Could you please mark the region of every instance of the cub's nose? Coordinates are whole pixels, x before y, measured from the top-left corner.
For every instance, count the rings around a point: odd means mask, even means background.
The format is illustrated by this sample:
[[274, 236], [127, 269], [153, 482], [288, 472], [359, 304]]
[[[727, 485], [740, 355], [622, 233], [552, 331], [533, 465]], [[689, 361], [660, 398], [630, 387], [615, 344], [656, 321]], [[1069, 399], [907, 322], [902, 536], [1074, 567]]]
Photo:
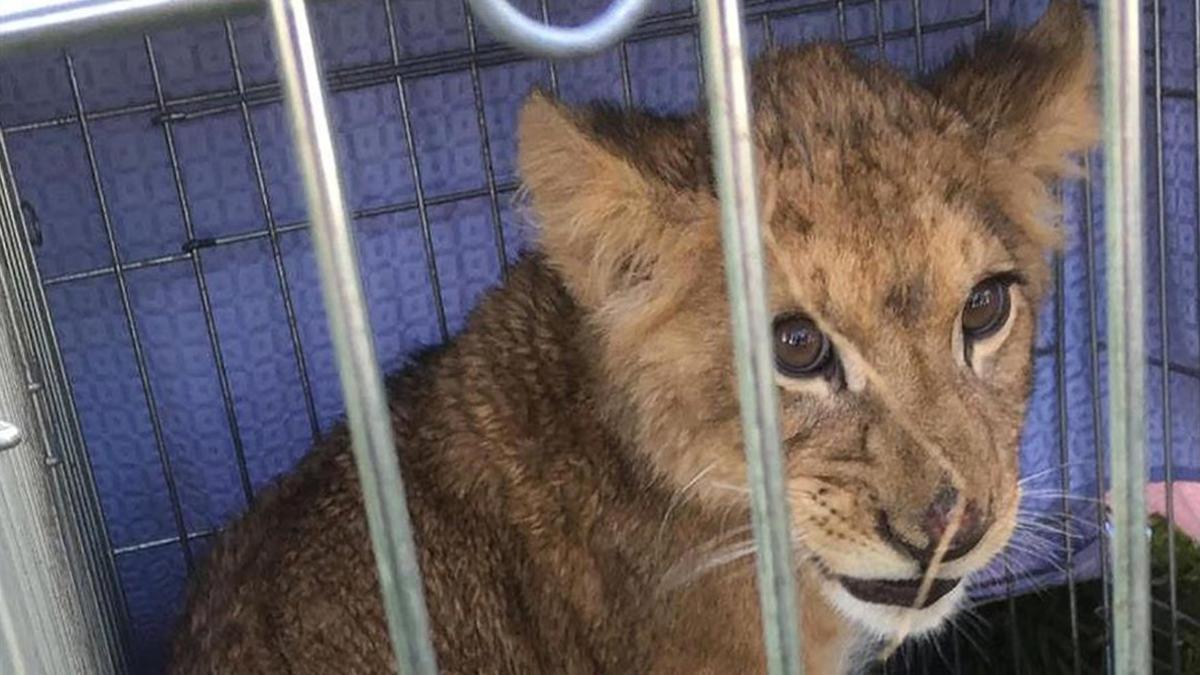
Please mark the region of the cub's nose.
[[[939, 542], [949, 527], [951, 516], [958, 498], [958, 491], [952, 487], [942, 487], [919, 519], [920, 530], [926, 537], [926, 542], [919, 547], [892, 529], [887, 513], [881, 510], [877, 517], [876, 530], [881, 538], [898, 550], [910, 556], [924, 568], [929, 566]], [[985, 515], [974, 500], [968, 500], [964, 506], [961, 522], [942, 560], [947, 562], [964, 557], [980, 542], [993, 523], [991, 516]]]

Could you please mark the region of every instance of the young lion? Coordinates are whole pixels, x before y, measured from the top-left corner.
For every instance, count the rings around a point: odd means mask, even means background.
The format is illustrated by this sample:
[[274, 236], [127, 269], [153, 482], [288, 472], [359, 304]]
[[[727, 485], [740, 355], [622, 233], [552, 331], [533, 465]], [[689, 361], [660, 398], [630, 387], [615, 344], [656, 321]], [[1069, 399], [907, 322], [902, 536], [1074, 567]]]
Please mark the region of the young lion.
[[[539, 230], [537, 248], [475, 310], [463, 335], [391, 381], [392, 410], [439, 665], [445, 673], [752, 673], [764, 666], [714, 179], [704, 114], [667, 118], [600, 107], [574, 109], [535, 93], [520, 118], [520, 168]], [[1018, 440], [1029, 393], [1036, 308], [1048, 285], [1047, 251], [1055, 242], [1049, 186], [1072, 169], [1067, 157], [1092, 145], [1095, 133], [1094, 38], [1079, 5], [1057, 1], [1035, 27], [988, 38], [925, 83], [913, 84], [886, 66], [864, 64], [840, 46], [813, 46], [769, 54], [754, 67], [752, 83], [786, 466], [809, 673], [852, 671], [884, 640], [936, 630], [963, 600], [965, 581], [1001, 550], [1018, 524]], [[385, 673], [394, 668], [347, 434], [340, 430], [323, 442], [219, 540], [194, 590], [176, 646], [173, 673]]]

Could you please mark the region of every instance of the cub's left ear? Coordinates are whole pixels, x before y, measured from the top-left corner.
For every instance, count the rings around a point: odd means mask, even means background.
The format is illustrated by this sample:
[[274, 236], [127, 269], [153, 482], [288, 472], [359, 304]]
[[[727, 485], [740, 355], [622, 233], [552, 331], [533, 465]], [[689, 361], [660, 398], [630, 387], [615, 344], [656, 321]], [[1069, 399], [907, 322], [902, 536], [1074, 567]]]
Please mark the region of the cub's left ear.
[[959, 109], [984, 135], [991, 156], [1017, 164], [1045, 180], [1054, 180], [1072, 171], [1068, 156], [1089, 149], [1096, 141], [1100, 123], [1097, 102], [1095, 37], [1084, 10], [1077, 0], [1054, 0], [1044, 16], [1030, 29], [987, 36], [970, 52], [959, 55], [931, 80], [931, 89], [945, 102]]
[[[538, 245], [578, 303], [595, 314], [627, 308], [632, 298], [644, 300], [648, 280], [683, 280], [685, 270], [697, 265], [694, 253], [716, 234], [716, 229], [701, 226], [716, 214], [716, 203], [708, 187], [706, 134], [688, 118], [662, 118], [643, 113], [626, 113], [606, 107], [571, 108], [542, 93], [534, 93], [523, 107], [519, 124], [519, 168], [538, 222]], [[657, 297], [668, 296], [660, 287]]]

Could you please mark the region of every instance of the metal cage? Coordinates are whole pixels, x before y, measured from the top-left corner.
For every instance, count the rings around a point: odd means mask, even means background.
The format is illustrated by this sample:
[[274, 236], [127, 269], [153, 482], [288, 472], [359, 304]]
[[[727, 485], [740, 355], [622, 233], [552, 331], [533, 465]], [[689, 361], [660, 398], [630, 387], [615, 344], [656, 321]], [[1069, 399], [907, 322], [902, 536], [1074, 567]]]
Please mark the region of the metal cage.
[[[23, 479], [44, 486], [55, 551], [67, 570], [57, 577], [85, 618], [93, 668], [109, 673], [153, 669], [155, 661], [137, 653], [149, 642], [130, 597], [140, 582], [121, 561], [153, 551], [178, 551], [167, 576], [180, 583], [226, 512], [198, 518], [178, 477], [182, 460], [173, 408], [186, 402], [158, 380], [159, 364], [136, 276], [170, 268], [188, 283], [194, 337], [204, 345], [223, 451], [233, 461], [222, 476], [246, 504], [268, 476], [256, 464], [255, 439], [244, 437], [240, 374], [232, 367], [217, 283], [231, 284], [222, 266], [243, 246], [273, 290], [283, 326], [269, 337], [291, 369], [298, 398], [289, 403], [300, 442], [319, 435], [339, 397], [315, 385], [313, 342], [330, 342], [354, 443], [393, 642], [402, 673], [436, 673], [380, 372], [354, 227], [367, 219], [411, 218], [413, 269], [428, 283], [430, 319], [419, 342], [447, 340], [469, 300], [447, 301], [437, 209], [471, 201], [488, 236], [498, 278], [518, 248], [506, 199], [518, 186], [504, 171], [497, 134], [507, 133], [484, 101], [488, 75], [503, 67], [528, 65], [556, 91], [573, 85], [559, 58], [607, 54], [614, 92], [629, 106], [634, 100], [639, 45], [667, 39], [706, 90], [722, 211], [744, 435], [748, 452], [759, 579], [770, 673], [802, 671], [783, 488], [749, 120], [745, 61], [750, 50], [821, 34], [922, 73], [951, 46], [998, 21], [1033, 19], [1040, 2], [935, 3], [918, 0], [719, 0], [677, 1], [617, 0], [598, 17], [576, 28], [549, 28], [500, 0], [452, 2], [461, 17], [455, 49], [410, 50], [397, 15], [407, 8], [390, 0], [355, 2], [386, 27], [365, 54], [339, 61], [317, 43], [304, 0], [269, 0], [269, 27], [277, 58], [249, 53], [242, 32], [262, 39], [263, 24], [239, 24], [238, 15], [262, 9], [250, 0], [52, 0], [37, 8], [0, 9], [0, 91], [0, 161], [0, 289], [25, 412], [0, 424], [0, 489], [8, 490], [5, 460], [39, 448]], [[1100, 2], [1105, 111], [1104, 189], [1099, 189], [1100, 154], [1089, 157], [1087, 176], [1062, 188], [1072, 242], [1060, 257], [1048, 334], [1038, 339], [1039, 385], [1055, 447], [1044, 480], [1068, 493], [1085, 479], [1097, 500], [1108, 482], [1114, 491], [1111, 523], [1101, 504], [1060, 498], [1063, 572], [1048, 571], [1032, 583], [1066, 583], [1074, 612], [1077, 577], [1099, 576], [1112, 640], [1107, 672], [1150, 672], [1149, 549], [1144, 529], [1149, 464], [1165, 483], [1169, 519], [1175, 479], [1200, 473], [1196, 435], [1200, 356], [1193, 352], [1200, 309], [1200, 152], [1182, 124], [1200, 131], [1200, 2]], [[107, 394], [137, 398], [145, 415], [140, 477], [160, 484], [154, 526], [114, 534], [95, 466], [101, 444], [81, 417], [78, 360], [90, 343], [76, 334], [98, 329], [121, 332], [120, 365], [133, 376]], [[397, 150], [389, 165], [407, 176], [406, 195], [356, 205], [340, 179], [329, 94], [386, 90]], [[104, 136], [134, 118], [148, 121], [160, 155], [155, 194], [178, 213], [177, 237], [155, 248], [129, 239], [125, 188], [112, 182]], [[230, 124], [235, 145], [246, 151], [245, 174], [257, 226], [213, 233], [189, 170], [190, 126]], [[31, 199], [39, 164], [28, 158], [57, 149], [27, 144], [25, 139], [61, 131], [71, 138], [60, 142], [96, 208], [88, 227], [95, 246], [68, 265], [48, 264], [42, 244], [56, 225], [53, 199]], [[460, 77], [478, 154], [478, 185], [458, 185], [422, 154], [421, 83], [442, 75]], [[208, 22], [194, 46], [233, 75], [226, 85], [177, 91], [163, 63], [163, 43], [184, 34], [171, 31], [184, 16]], [[7, 672], [51, 672], [48, 650], [12, 627], [21, 612], [56, 614], [0, 582], [0, 662]], [[143, 98], [110, 91], [96, 104], [88, 92], [91, 35], [124, 35], [123, 59], [136, 59], [146, 78]], [[55, 314], [56, 295], [98, 280], [110, 285], [112, 326], [65, 326]], [[272, 176], [277, 129], [263, 124], [261, 111], [285, 108], [307, 212], [295, 212]], [[298, 281], [291, 237], [310, 236], [330, 335], [326, 337], [297, 294], [316, 285]], [[1169, 672], [1181, 673], [1177, 636], [1200, 625], [1175, 605], [1175, 546], [1170, 538]], [[15, 71], [43, 68], [61, 86], [65, 105], [43, 101]], [[16, 531], [17, 511], [0, 499], [0, 537]], [[1172, 166], [1165, 147], [1190, 142], [1190, 166]], [[1011, 574], [993, 584], [993, 597], [1026, 590]], [[1191, 298], [1169, 265], [1192, 264]], [[531, 15], [546, 22], [563, 17], [542, 0]], [[1073, 630], [1073, 672], [1089, 670]], [[1078, 399], [1085, 403], [1082, 419], [1067, 409]], [[82, 291], [72, 302], [86, 306], [95, 299]], [[1078, 565], [1089, 545], [1094, 566]], [[1065, 276], [1086, 291], [1074, 298]], [[1152, 126], [1143, 134], [1143, 100]]]

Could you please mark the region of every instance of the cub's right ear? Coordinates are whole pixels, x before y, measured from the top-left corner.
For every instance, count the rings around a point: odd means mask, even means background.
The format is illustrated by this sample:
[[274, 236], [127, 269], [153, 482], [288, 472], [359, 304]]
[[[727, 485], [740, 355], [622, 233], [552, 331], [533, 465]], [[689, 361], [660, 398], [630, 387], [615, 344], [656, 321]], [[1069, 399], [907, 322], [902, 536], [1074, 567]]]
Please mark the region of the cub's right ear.
[[1099, 115], [1097, 96], [1095, 38], [1086, 13], [1078, 0], [1053, 0], [1045, 15], [1029, 29], [986, 36], [971, 51], [961, 54], [933, 78], [932, 89], [943, 101], [959, 109], [971, 124], [982, 131], [992, 155], [1028, 170], [1044, 180], [1053, 180], [1070, 172], [1067, 156], [1086, 150], [1098, 139]]
[[661, 258], [676, 258], [686, 239], [687, 221], [701, 214], [682, 206], [685, 201], [694, 207], [705, 200], [683, 184], [696, 159], [685, 121], [601, 108], [573, 109], [537, 91], [525, 103], [519, 119], [519, 169], [536, 217], [539, 246], [577, 301], [594, 312], [608, 309], [626, 294], [655, 277]]

